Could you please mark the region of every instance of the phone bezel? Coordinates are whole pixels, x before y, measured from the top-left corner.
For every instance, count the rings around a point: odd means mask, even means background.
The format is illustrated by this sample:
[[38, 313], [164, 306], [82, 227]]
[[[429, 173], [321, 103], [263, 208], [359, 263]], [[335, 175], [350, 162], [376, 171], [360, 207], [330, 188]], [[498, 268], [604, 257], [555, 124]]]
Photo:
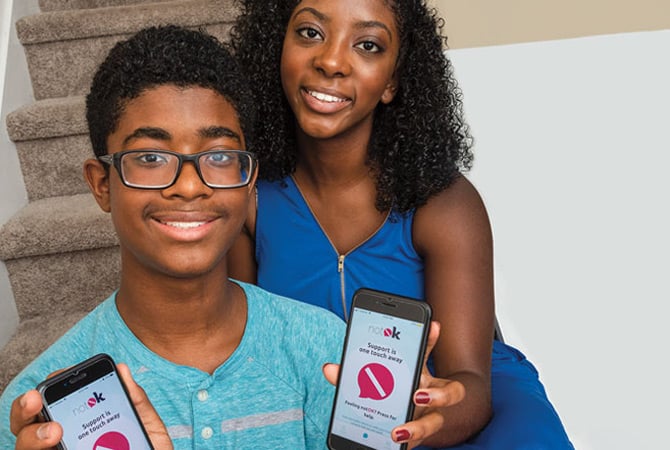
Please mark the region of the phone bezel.
[[[355, 308], [359, 308], [425, 324], [419, 348], [419, 353], [414, 371], [413, 384], [411, 391], [412, 394], [408, 400], [407, 413], [404, 422], [408, 421], [413, 417], [414, 407], [412, 396], [418, 387], [425, 354], [427, 340], [432, 312], [430, 306], [424, 301], [400, 295], [368, 288], [360, 288], [355, 292], [352, 303], [350, 316], [347, 326], [340, 364], [344, 365], [349, 341], [350, 329]], [[341, 379], [338, 379], [327, 436], [327, 445], [330, 450], [375, 450], [375, 449], [332, 433], [336, 401], [340, 392]], [[406, 449], [407, 444], [400, 444], [400, 450]]]
[[[42, 397], [43, 407], [41, 412], [44, 419], [48, 421], [56, 420], [52, 415], [49, 406], [54, 403], [109, 374], [114, 373], [120, 384], [126, 399], [143, 434], [149, 448], [153, 449], [153, 445], [131, 400], [126, 386], [116, 368], [115, 362], [108, 354], [100, 353], [62, 372], [39, 383], [36, 388]], [[66, 445], [61, 441], [56, 447], [60, 450], [66, 450]]]

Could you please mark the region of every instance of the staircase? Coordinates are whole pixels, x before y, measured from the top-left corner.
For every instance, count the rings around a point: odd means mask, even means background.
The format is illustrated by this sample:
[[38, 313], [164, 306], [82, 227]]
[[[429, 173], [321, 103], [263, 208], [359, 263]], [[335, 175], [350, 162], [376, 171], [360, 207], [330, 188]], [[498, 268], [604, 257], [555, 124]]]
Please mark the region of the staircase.
[[85, 97], [95, 70], [113, 45], [146, 26], [172, 24], [203, 29], [225, 41], [237, 11], [233, 0], [39, 0], [41, 13], [19, 19], [16, 25], [18, 37], [24, 47], [36, 102], [9, 113], [6, 123], [9, 136], [16, 145], [29, 203], [0, 228], [0, 259], [6, 264], [20, 319], [19, 327], [10, 341], [0, 352], [0, 392], [19, 371], [115, 289], [118, 285], [120, 270], [118, 243], [109, 216], [99, 211], [82, 177], [82, 162], [93, 155], [88, 136], [85, 118]]

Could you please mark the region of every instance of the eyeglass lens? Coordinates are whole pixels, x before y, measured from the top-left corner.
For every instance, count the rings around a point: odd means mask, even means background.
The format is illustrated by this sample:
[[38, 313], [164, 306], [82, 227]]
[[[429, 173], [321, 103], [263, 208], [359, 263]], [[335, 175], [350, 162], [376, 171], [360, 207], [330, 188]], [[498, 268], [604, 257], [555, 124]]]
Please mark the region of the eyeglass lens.
[[[175, 181], [179, 174], [180, 164], [180, 157], [175, 154], [158, 151], [138, 151], [124, 154], [121, 159], [122, 175], [128, 184], [139, 187], [158, 187], [170, 185]], [[239, 186], [247, 183], [251, 174], [252, 157], [247, 153], [232, 151], [208, 151], [197, 155], [197, 165], [204, 182], [211, 187], [226, 187]]]

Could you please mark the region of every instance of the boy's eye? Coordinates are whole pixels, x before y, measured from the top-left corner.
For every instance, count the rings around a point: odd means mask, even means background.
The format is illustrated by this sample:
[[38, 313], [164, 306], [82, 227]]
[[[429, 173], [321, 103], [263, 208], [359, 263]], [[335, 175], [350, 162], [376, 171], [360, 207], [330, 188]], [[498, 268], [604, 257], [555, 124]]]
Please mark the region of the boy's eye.
[[320, 39], [321, 37], [320, 33], [315, 29], [311, 27], [304, 27], [299, 29], [298, 28], [297, 32], [301, 37], [312, 40], [316, 39]]
[[377, 53], [383, 51], [383, 49], [378, 45], [371, 41], [365, 41], [356, 45], [355, 47], [365, 51], [365, 52], [372, 53]]
[[167, 155], [159, 153], [148, 152], [144, 153], [139, 153], [134, 156], [133, 161], [134, 165], [140, 165], [148, 167], [153, 166], [158, 166], [167, 164]]
[[229, 165], [232, 161], [233, 157], [229, 153], [223, 152], [215, 152], [213, 153], [209, 153], [205, 156], [206, 160], [200, 161], [210, 166], [217, 166], [219, 167]]

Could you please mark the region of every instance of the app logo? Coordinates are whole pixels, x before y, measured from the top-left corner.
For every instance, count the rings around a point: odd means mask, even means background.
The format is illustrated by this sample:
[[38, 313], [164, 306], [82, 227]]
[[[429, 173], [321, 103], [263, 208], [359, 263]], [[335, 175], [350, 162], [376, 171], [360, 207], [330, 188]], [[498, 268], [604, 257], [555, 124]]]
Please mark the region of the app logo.
[[362, 367], [358, 374], [357, 380], [360, 392], [359, 395], [360, 398], [369, 398], [373, 400], [382, 400], [390, 396], [393, 391], [395, 383], [391, 371], [383, 365], [378, 363], [371, 363]]
[[95, 406], [99, 403], [106, 400], [101, 392], [99, 395], [97, 392], [94, 392], [92, 397], [87, 400], [86, 403], [82, 403], [81, 405], [75, 407], [72, 412], [75, 416], [82, 413]]
[[112, 431], [104, 434], [97, 439], [93, 447], [93, 450], [130, 450], [130, 444], [127, 438], [122, 434], [116, 431]]
[[391, 328], [385, 328], [381, 326], [370, 325], [368, 328], [368, 332], [375, 334], [400, 340], [399, 334], [402, 332], [394, 326]]

